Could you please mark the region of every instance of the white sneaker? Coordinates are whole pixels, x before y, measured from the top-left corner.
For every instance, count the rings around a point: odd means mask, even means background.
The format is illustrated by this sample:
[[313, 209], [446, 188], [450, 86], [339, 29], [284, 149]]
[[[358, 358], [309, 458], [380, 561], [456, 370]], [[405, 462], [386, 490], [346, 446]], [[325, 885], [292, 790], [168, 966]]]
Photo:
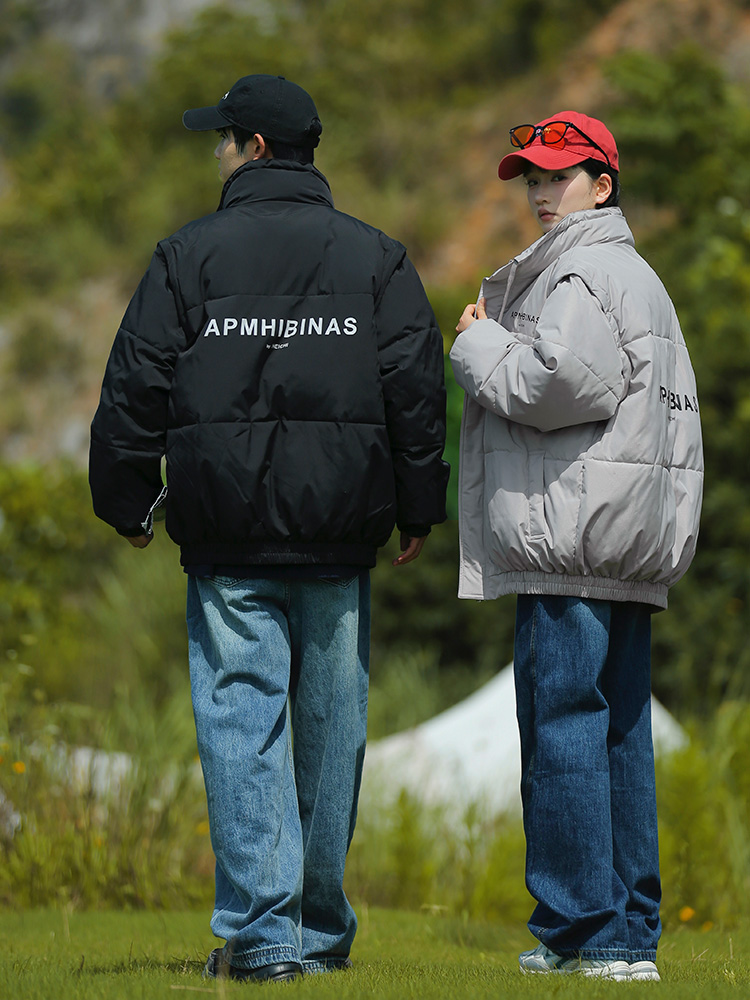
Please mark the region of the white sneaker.
[[551, 951], [543, 944], [539, 944], [534, 950], [525, 951], [519, 955], [519, 965], [522, 972], [537, 973], [548, 973], [556, 970], [563, 959], [555, 953]]
[[633, 980], [645, 980], [660, 981], [660, 976], [656, 965], [653, 961], [642, 960], [630, 963], [630, 978]]
[[541, 943], [532, 951], [523, 952], [519, 957], [519, 966], [523, 973], [548, 973], [571, 974], [577, 973], [589, 977], [597, 977], [622, 981], [631, 979], [631, 966], [624, 960], [587, 959], [583, 958], [565, 958], [553, 952]]

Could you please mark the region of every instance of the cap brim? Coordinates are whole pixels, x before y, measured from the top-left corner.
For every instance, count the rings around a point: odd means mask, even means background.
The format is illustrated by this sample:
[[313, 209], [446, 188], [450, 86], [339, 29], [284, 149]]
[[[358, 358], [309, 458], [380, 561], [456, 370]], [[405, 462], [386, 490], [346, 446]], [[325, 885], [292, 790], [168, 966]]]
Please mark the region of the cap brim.
[[508, 154], [501, 161], [498, 168], [498, 176], [503, 180], [509, 180], [523, 173], [529, 163], [546, 170], [563, 169], [580, 163], [592, 157], [597, 151], [589, 148], [582, 152], [568, 148], [560, 150], [539, 143], [526, 148], [521, 152]]
[[188, 130], [201, 131], [218, 130], [226, 127], [232, 124], [219, 110], [216, 106], [210, 106], [194, 109], [186, 110], [182, 117], [183, 124]]

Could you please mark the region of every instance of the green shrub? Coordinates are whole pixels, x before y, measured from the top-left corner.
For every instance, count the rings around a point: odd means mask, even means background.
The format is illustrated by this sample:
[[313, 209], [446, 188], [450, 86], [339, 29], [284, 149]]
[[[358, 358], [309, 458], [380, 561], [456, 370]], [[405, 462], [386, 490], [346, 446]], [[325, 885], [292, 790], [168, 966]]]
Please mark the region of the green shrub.
[[0, 684], [0, 906], [33, 907], [58, 904], [79, 907], [182, 907], [210, 899], [212, 864], [203, 788], [196, 762], [189, 699], [177, 697], [158, 710], [138, 692], [121, 691], [110, 715], [97, 723], [100, 747], [137, 746], [137, 756], [73, 752], [59, 737], [67, 727], [63, 705], [50, 709], [33, 705], [27, 715], [30, 731], [22, 738], [8, 735], [9, 704], [13, 704], [12, 714], [17, 715], [17, 700], [23, 698], [23, 686], [12, 676]]
[[688, 919], [697, 925], [714, 922], [729, 926], [750, 913], [750, 705], [745, 702], [728, 702], [721, 706], [711, 722], [693, 726], [690, 744], [658, 765], [658, 793], [660, 817], [660, 848], [664, 889], [664, 917], [669, 924]]
[[14, 322], [8, 360], [8, 374], [11, 382], [18, 378], [24, 382], [60, 378], [70, 381], [80, 372], [82, 364], [81, 346], [77, 341], [71, 342], [61, 332], [55, 310], [49, 305], [34, 303], [21, 312]]
[[377, 811], [367, 809], [360, 815], [347, 866], [346, 887], [351, 896], [369, 904], [475, 916], [503, 922], [520, 922], [527, 919], [533, 904], [524, 887], [524, 843], [520, 817], [487, 818], [471, 807], [461, 816], [454, 815], [449, 808], [423, 806], [403, 791], [393, 805]]

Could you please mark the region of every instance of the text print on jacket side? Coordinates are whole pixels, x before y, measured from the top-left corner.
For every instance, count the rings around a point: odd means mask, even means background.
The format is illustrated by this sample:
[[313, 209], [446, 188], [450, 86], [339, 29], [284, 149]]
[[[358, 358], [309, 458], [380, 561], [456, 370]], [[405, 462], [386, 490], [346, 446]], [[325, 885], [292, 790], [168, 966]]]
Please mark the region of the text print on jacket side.
[[690, 396], [686, 393], [676, 392], [664, 386], [659, 385], [659, 399], [660, 403], [666, 406], [670, 412], [670, 419], [674, 419], [676, 414], [673, 411], [687, 412], [691, 411], [697, 413], [699, 408], [697, 399], [695, 395]]

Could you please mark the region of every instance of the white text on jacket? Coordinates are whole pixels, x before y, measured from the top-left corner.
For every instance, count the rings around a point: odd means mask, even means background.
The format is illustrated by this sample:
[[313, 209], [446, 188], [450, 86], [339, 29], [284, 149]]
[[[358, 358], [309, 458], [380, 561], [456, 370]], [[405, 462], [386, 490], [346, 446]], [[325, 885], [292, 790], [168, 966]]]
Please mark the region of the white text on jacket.
[[208, 323], [203, 333], [204, 338], [212, 334], [218, 336], [227, 336], [231, 333], [237, 333], [241, 336], [252, 336], [289, 338], [296, 335], [321, 336], [339, 335], [354, 336], [357, 332], [357, 317], [347, 316], [340, 321], [335, 317], [328, 320], [322, 317], [305, 317], [301, 319], [229, 317], [219, 320], [212, 318]]

